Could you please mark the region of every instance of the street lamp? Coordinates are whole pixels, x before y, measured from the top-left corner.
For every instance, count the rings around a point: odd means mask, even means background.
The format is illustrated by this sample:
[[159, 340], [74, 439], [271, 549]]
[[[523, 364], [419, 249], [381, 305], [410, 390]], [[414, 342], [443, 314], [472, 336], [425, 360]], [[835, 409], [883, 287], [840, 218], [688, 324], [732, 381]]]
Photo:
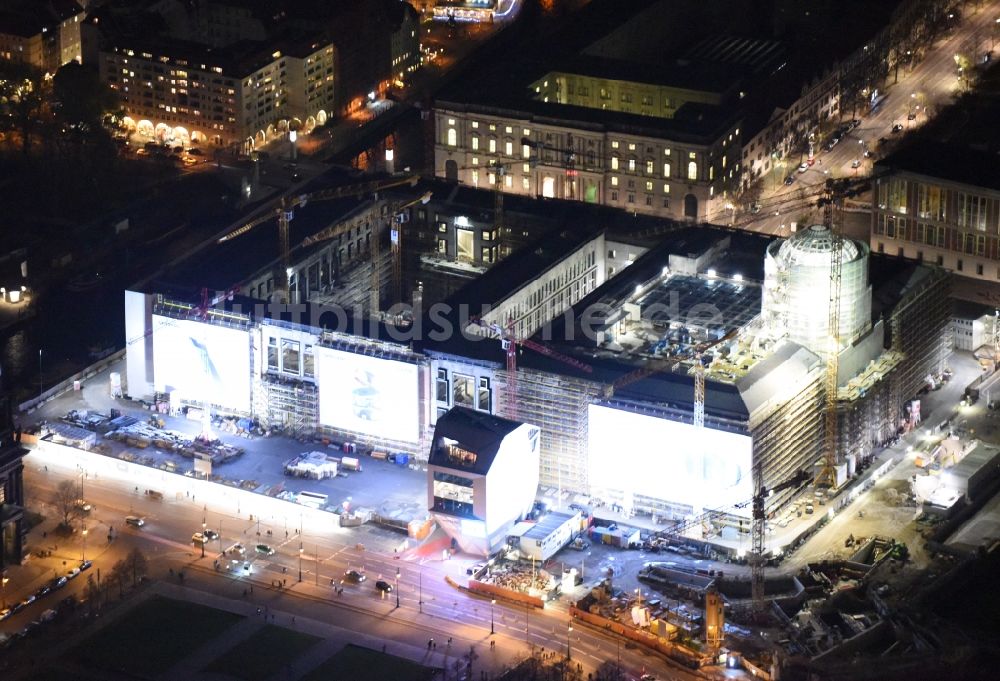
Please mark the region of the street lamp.
[[205, 556], [205, 545], [207, 542], [207, 538], [205, 535], [207, 528], [207, 522], [202, 522], [203, 528], [201, 544], [201, 557], [204, 558]]
[[4, 574], [0, 583], [0, 591], [2, 591], [2, 597], [0, 597], [2, 600], [2, 607], [6, 610], [6, 586], [10, 579]]
[[82, 551], [81, 555], [82, 555], [81, 561], [84, 562], [86, 561], [85, 553], [86, 549], [86, 541], [88, 530], [85, 526], [82, 531]]
[[495, 626], [494, 611], [494, 607], [496, 603], [496, 599], [491, 599], [491, 635], [495, 635]]
[[299, 572], [298, 581], [301, 582], [302, 580], [302, 563], [303, 547], [300, 541], [299, 556]]
[[396, 570], [395, 581], [396, 603], [396, 608], [400, 608], [399, 584], [400, 570], [398, 567]]
[[567, 655], [567, 660], [571, 660], [571, 634], [573, 630], [572, 621], [571, 619], [568, 624], [567, 633], [567, 649], [566, 647]]

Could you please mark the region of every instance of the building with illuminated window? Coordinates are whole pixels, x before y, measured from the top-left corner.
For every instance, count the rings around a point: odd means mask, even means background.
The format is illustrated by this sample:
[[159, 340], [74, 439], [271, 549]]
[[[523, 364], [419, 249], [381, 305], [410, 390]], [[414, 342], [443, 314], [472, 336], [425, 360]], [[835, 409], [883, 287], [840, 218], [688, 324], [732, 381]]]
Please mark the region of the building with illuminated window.
[[15, 426], [12, 416], [13, 405], [8, 396], [0, 394], [0, 573], [9, 565], [20, 565], [22, 556], [24, 536], [27, 530], [23, 527], [24, 509], [23, 457], [28, 451], [20, 445], [20, 428]]
[[537, 427], [462, 407], [455, 407], [437, 419], [428, 462], [428, 508], [435, 519], [464, 552], [486, 556], [506, 541], [508, 530], [531, 510], [538, 487], [539, 431]]
[[499, 0], [436, 0], [433, 10], [433, 16], [436, 21], [472, 22], [492, 22], [496, 16], [498, 10]]
[[0, 59], [30, 64], [46, 73], [53, 74], [62, 66], [72, 61], [82, 62], [81, 33], [80, 27], [85, 15], [84, 10], [75, 0], [53, 0], [49, 2], [24, 2], [0, 9]]
[[871, 250], [942, 266], [960, 276], [994, 282], [1000, 281], [1000, 178], [996, 170], [996, 155], [950, 143], [922, 142], [892, 154], [876, 163], [872, 213]]
[[129, 11], [109, 4], [86, 19], [84, 49], [87, 62], [96, 64], [104, 81], [121, 97], [130, 125], [149, 138], [181, 144], [199, 141], [222, 146], [237, 146], [246, 153], [294, 130], [307, 133], [331, 118], [358, 109], [374, 93], [384, 92], [393, 80], [402, 80], [419, 65], [419, 40], [416, 11], [402, 0], [370, 0], [341, 4], [209, 0], [195, 8], [171, 0], [146, 5], [145, 11]]
[[335, 51], [331, 44], [287, 42], [285, 50], [250, 46], [242, 56], [235, 51], [217, 53], [196, 45], [161, 44], [155, 46], [152, 41], [137, 40], [134, 44], [124, 41], [100, 52], [100, 76], [120, 97], [130, 123], [140, 132], [162, 141], [175, 140], [177, 144], [206, 143], [221, 146], [239, 145], [250, 151], [292, 128], [306, 131], [324, 123], [334, 107]]

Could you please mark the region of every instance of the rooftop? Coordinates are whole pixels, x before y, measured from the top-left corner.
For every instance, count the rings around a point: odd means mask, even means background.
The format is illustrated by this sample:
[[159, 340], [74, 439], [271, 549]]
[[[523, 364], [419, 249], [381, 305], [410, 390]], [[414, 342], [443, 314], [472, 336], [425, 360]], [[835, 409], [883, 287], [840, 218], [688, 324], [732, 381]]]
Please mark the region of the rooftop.
[[[462, 407], [455, 407], [437, 419], [434, 435], [434, 445], [431, 450], [427, 464], [482, 475], [487, 474], [505, 437], [523, 424], [486, 413]], [[448, 455], [448, 448], [441, 446], [444, 439], [455, 441], [460, 448], [476, 455], [469, 465], [457, 465]]]
[[919, 139], [876, 162], [876, 172], [909, 172], [932, 179], [939, 179], [981, 188], [1000, 191], [1000, 155], [995, 152], [977, 150], [954, 142], [939, 142], [923, 139]]

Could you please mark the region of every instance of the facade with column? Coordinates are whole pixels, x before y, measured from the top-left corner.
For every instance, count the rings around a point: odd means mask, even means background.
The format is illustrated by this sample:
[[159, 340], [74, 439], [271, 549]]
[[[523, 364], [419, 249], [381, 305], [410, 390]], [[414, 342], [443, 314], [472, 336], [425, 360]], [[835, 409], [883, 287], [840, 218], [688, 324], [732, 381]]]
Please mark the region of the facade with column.
[[8, 396], [0, 395], [0, 573], [10, 565], [20, 565], [24, 547], [24, 507], [23, 458], [27, 451], [20, 444], [20, 430], [14, 423], [12, 415], [12, 403]]

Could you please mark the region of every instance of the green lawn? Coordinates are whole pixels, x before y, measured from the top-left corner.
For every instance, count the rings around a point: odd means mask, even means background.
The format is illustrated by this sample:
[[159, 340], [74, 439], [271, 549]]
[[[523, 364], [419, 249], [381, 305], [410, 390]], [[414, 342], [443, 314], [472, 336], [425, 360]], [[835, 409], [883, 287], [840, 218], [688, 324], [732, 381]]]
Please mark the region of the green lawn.
[[266, 625], [246, 639], [209, 664], [204, 671], [224, 674], [249, 681], [257, 681], [274, 676], [321, 639], [316, 637], [273, 625]]
[[240, 621], [242, 616], [184, 601], [178, 601], [160, 597], [154, 597], [133, 609], [116, 622], [102, 629], [79, 645], [70, 653], [76, 662], [89, 669], [108, 669], [138, 676], [151, 677], [163, 673], [190, 653]]
[[302, 681], [356, 681], [360, 679], [374, 679], [398, 681], [429, 681], [436, 674], [434, 669], [422, 666], [407, 660], [350, 644], [335, 655], [327, 660], [302, 679]]

